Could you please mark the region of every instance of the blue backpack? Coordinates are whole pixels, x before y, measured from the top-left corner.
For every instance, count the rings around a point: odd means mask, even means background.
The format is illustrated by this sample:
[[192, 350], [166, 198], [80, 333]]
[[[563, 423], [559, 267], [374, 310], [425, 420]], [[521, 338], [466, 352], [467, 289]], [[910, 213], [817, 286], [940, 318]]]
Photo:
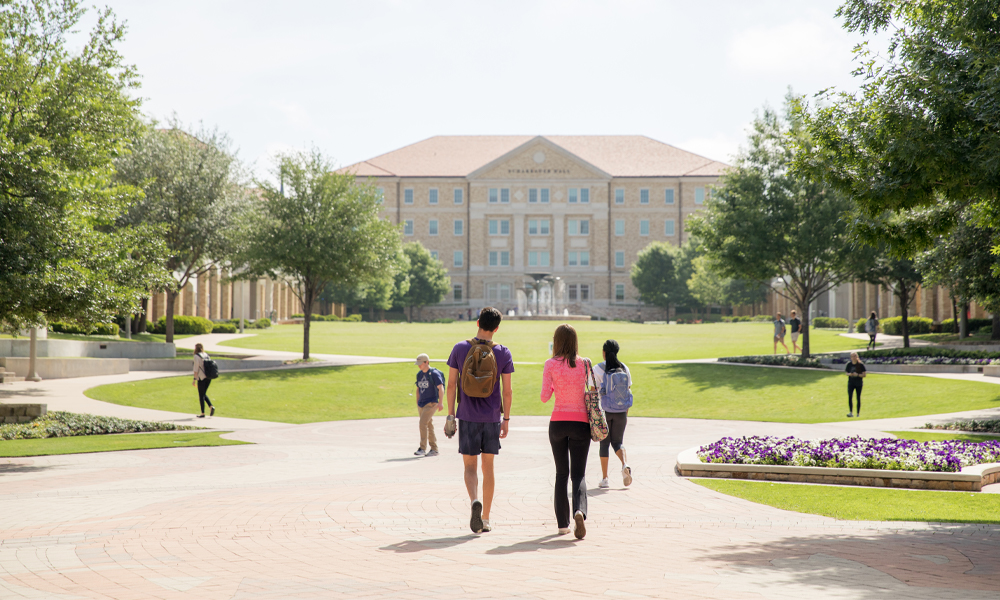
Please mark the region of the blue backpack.
[[[602, 408], [609, 412], [625, 412], [633, 405], [633, 397], [629, 388], [629, 375], [623, 367], [609, 372], [605, 371], [600, 391]], [[604, 361], [598, 365], [603, 369], [607, 368], [606, 365]]]

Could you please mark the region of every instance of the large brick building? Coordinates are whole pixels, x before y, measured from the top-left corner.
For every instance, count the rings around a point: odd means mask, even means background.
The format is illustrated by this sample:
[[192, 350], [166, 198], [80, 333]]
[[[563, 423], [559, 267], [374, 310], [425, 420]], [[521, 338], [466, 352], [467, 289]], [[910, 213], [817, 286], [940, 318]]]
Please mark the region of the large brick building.
[[[638, 253], [652, 241], [683, 242], [685, 220], [701, 209], [709, 188], [724, 170], [724, 164], [642, 136], [438, 136], [344, 168], [361, 178], [370, 178], [383, 194], [386, 217], [403, 226], [404, 241], [419, 241], [440, 259], [448, 270], [454, 288], [442, 303], [425, 311], [424, 316], [453, 316], [487, 305], [527, 312], [635, 317], [638, 304], [628, 273]], [[655, 312], [645, 308], [648, 319]]]

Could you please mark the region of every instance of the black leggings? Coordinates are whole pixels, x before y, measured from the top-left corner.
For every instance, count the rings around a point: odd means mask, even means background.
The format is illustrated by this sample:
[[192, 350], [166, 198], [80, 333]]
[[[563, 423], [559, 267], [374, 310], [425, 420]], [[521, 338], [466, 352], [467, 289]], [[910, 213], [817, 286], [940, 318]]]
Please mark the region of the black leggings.
[[202, 415], [203, 413], [204, 415], [206, 403], [209, 407], [213, 406], [207, 395], [207, 390], [212, 380], [206, 378], [204, 379], [198, 380], [197, 386]]
[[549, 438], [555, 462], [556, 472], [554, 498], [554, 507], [559, 529], [569, 527], [571, 514], [567, 493], [567, 480], [572, 479], [572, 502], [573, 514], [579, 510], [587, 517], [587, 489], [585, 477], [586, 467], [591, 440], [589, 423], [570, 421], [550, 421]]
[[605, 458], [609, 457], [609, 447], [617, 453], [622, 448], [624, 432], [627, 425], [628, 410], [624, 412], [605, 412], [610, 434], [600, 442], [599, 456]]
[[863, 387], [863, 381], [858, 378], [849, 378], [848, 383], [848, 388], [849, 410], [850, 412], [854, 413], [852, 399], [852, 392], [856, 392], [857, 398], [857, 411], [855, 414], [860, 415], [861, 405], [861, 395]]
[[870, 340], [868, 345], [866, 345], [866, 350], [869, 344], [873, 350], [875, 349], [876, 345], [876, 335], [878, 334], [869, 334]]

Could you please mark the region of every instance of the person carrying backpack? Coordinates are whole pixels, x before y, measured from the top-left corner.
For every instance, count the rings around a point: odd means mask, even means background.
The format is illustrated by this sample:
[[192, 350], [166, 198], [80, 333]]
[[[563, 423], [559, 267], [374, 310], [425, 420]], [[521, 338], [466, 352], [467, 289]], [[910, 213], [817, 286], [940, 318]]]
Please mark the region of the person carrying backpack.
[[211, 382], [211, 380], [218, 377], [218, 368], [214, 361], [204, 351], [203, 344], [197, 343], [194, 350], [194, 359], [193, 363], [194, 367], [194, 379], [192, 385], [197, 386], [201, 410], [201, 414], [196, 416], [199, 418], [205, 418], [205, 405], [207, 404], [210, 408], [210, 416], [214, 415], [216, 409], [207, 395], [207, 390]]
[[[449, 372], [447, 387], [448, 414], [444, 429], [445, 435], [450, 439], [455, 433], [458, 419], [459, 451], [463, 458], [465, 483], [472, 505], [470, 528], [474, 533], [491, 532], [490, 511], [494, 493], [494, 459], [500, 449], [500, 440], [508, 435], [512, 397], [511, 375], [514, 371], [513, 359], [509, 349], [492, 341], [503, 319], [499, 310], [487, 306], [480, 311], [477, 323], [478, 329], [476, 338], [456, 343], [448, 359]], [[483, 493], [480, 501], [477, 467], [480, 454], [482, 457]]]
[[594, 373], [598, 383], [602, 406], [605, 412], [609, 430], [609, 435], [601, 441], [599, 453], [603, 477], [599, 484], [600, 488], [610, 488], [608, 476], [609, 448], [613, 448], [622, 463], [623, 486], [629, 486], [633, 480], [631, 468], [628, 464], [623, 441], [624, 432], [627, 425], [628, 411], [634, 401], [631, 391], [632, 380], [628, 367], [618, 360], [619, 344], [614, 340], [607, 340], [603, 346], [604, 361], [593, 367]]

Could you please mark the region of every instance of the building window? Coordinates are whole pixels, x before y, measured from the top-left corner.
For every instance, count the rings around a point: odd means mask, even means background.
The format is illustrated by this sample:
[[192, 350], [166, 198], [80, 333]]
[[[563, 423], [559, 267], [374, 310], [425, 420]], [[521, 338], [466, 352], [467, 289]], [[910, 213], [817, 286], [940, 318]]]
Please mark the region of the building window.
[[649, 204], [649, 189], [640, 189], [640, 204]]
[[429, 191], [429, 204], [434, 205], [438, 204], [438, 190], [435, 188], [431, 188]]
[[412, 205], [414, 202], [414, 191], [411, 187], [404, 190], [404, 204]]
[[404, 220], [404, 235], [412, 236], [414, 232], [414, 220]]
[[439, 259], [439, 255], [438, 251], [434, 250], [431, 250], [430, 253], [432, 257], [433, 260], [437, 260]]
[[568, 252], [568, 266], [578, 266], [578, 252]]
[[500, 191], [496, 188], [489, 188], [489, 203], [497, 203], [499, 198], [498, 191]]
[[509, 255], [509, 251], [500, 251], [500, 266], [505, 267], [510, 265]]
[[568, 203], [578, 203], [578, 194], [579, 190], [576, 188], [570, 188], [568, 191]]
[[672, 219], [667, 219], [665, 222], [665, 236], [675, 236], [675, 221]]
[[550, 190], [547, 188], [529, 188], [529, 203], [549, 203], [549, 194]]
[[624, 236], [625, 232], [625, 220], [615, 220], [615, 236]]
[[568, 300], [571, 302], [588, 302], [590, 295], [590, 288], [589, 284], [571, 284], [567, 286], [568, 288]]
[[625, 284], [615, 284], [615, 300], [622, 303], [625, 299]]
[[528, 261], [529, 266], [538, 266], [538, 261], [537, 252], [533, 251], [529, 252]]
[[568, 203], [589, 203], [589, 188], [569, 188], [569, 192]]
[[589, 251], [580, 251], [578, 252], [574, 251], [568, 253], [568, 266], [589, 266]]
[[528, 261], [529, 266], [548, 267], [550, 263], [550, 253], [547, 251], [532, 251], [529, 252]]
[[489, 235], [509, 235], [510, 231], [510, 220], [503, 220], [491, 219], [489, 222]]
[[511, 288], [510, 284], [503, 284], [491, 283], [486, 285], [487, 295], [487, 301], [501, 301], [505, 302], [510, 301], [511, 295]]
[[377, 204], [383, 204], [384, 200], [384, 188], [382, 187], [377, 187], [376, 190], [376, 200]]
[[590, 262], [589, 261], [589, 251], [580, 251], [580, 266], [589, 266]]
[[674, 205], [674, 189], [665, 189], [665, 204], [670, 205]]
[[464, 235], [464, 220], [453, 220], [454, 235], [459, 236]]
[[615, 267], [620, 268], [624, 268], [625, 264], [625, 255], [624, 251], [615, 251]]
[[464, 200], [464, 190], [460, 188], [455, 188], [453, 192], [454, 204], [462, 204]]
[[453, 284], [453, 302], [461, 302], [463, 299], [463, 285], [459, 283], [455, 283], [457, 284]]
[[568, 220], [568, 233], [572, 236], [581, 235], [579, 236], [589, 235], [589, 220]]
[[615, 191], [615, 204], [624, 204], [625, 194], [625, 190], [622, 188], [616, 188]]
[[538, 201], [538, 190], [533, 188], [529, 190], [529, 203], [537, 203]]
[[580, 188], [580, 203], [589, 203], [589, 188]]
[[438, 220], [429, 220], [429, 234], [434, 236], [438, 235]]
[[494, 267], [499, 266], [498, 257], [498, 251], [490, 251], [488, 256], [489, 256], [488, 262], [489, 266]]
[[571, 284], [567, 286], [568, 290], [568, 299], [570, 302], [574, 302], [578, 300], [578, 284]]
[[705, 187], [695, 187], [695, 204], [699, 205], [704, 203], [705, 195]]
[[640, 220], [640, 235], [645, 236], [649, 235], [649, 220]]
[[453, 263], [454, 267], [459, 268], [463, 267], [464, 263], [464, 256], [463, 251], [453, 251]]
[[510, 192], [509, 188], [489, 188], [489, 202], [492, 203], [510, 203]]
[[549, 225], [550, 221], [546, 219], [544, 220], [528, 220], [528, 231], [529, 235], [548, 235], [550, 232]]

